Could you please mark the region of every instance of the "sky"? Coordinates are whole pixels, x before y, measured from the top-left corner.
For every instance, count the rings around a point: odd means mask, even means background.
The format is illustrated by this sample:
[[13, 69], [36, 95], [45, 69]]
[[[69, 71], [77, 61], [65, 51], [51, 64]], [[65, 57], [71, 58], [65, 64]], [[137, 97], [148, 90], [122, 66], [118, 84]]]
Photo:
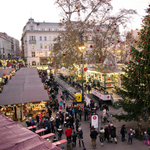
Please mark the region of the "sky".
[[[43, 21], [48, 22], [59, 22], [61, 18], [60, 14], [60, 10], [54, 3], [55, 0], [0, 0], [0, 7], [1, 5], [0, 12], [0, 32], [4, 32], [20, 41], [21, 39], [22, 32], [23, 28], [31, 17], [36, 21], [43, 22]], [[135, 16], [133, 20], [131, 25], [128, 26], [128, 30], [133, 29], [140, 29], [142, 21], [141, 17], [146, 15], [146, 14], [144, 9], [148, 8], [148, 5], [150, 5], [150, 1], [148, 0], [112, 0], [111, 3], [115, 11], [117, 12], [120, 8], [133, 9], [137, 10], [138, 15]]]

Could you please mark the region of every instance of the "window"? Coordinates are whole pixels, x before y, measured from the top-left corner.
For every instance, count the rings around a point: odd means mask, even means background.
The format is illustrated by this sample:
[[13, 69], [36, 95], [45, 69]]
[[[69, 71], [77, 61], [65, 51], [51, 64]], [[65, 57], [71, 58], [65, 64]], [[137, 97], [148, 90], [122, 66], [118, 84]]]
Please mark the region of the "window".
[[34, 48], [34, 44], [33, 43], [31, 47], [32, 47], [33, 50]]
[[40, 41], [42, 41], [42, 36], [40, 36]]
[[51, 41], [51, 36], [49, 36], [49, 41]]
[[40, 47], [42, 50], [42, 44], [41, 42]]
[[54, 35], [53, 41], [56, 41], [56, 37]]
[[49, 44], [49, 50], [53, 49], [52, 48], [52, 44]]
[[31, 52], [32, 57], [35, 57], [35, 52]]
[[50, 29], [49, 27], [49, 31], [52, 31]]
[[47, 37], [45, 35], [44, 40], [47, 41]]
[[45, 49], [47, 49], [47, 44], [45, 44]]
[[35, 36], [31, 36], [29, 37], [31, 41], [35, 41]]
[[30, 26], [30, 30], [33, 30], [33, 26]]

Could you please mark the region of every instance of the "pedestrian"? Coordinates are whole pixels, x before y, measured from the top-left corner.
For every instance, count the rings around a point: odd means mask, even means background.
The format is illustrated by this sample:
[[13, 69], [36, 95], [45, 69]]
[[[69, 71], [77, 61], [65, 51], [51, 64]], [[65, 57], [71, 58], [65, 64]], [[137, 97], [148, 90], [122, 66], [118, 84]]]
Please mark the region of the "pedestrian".
[[149, 136], [145, 130], [143, 138], [145, 140], [144, 143], [145, 145], [147, 143], [149, 146]]
[[59, 103], [60, 109], [62, 109], [62, 107], [63, 103], [61, 97]]
[[106, 138], [109, 143], [109, 130], [108, 125], [105, 125], [105, 130], [104, 128], [105, 132], [104, 134], [105, 140]]
[[83, 112], [79, 106], [78, 114], [81, 122], [82, 119], [82, 116]]
[[56, 124], [53, 117], [51, 117], [50, 120], [51, 125], [52, 133], [55, 133], [55, 126]]
[[86, 106], [84, 109], [84, 121], [86, 121], [88, 116], [88, 110]]
[[71, 141], [72, 130], [69, 125], [68, 127], [65, 131], [65, 134], [68, 142], [70, 140]]
[[48, 106], [48, 108], [49, 118], [51, 118], [52, 112], [50, 106]]
[[75, 120], [76, 130], [78, 133], [79, 123], [79, 119], [77, 118]]
[[61, 140], [62, 138], [63, 130], [61, 126], [61, 124], [57, 130], [58, 136], [58, 140]]
[[85, 146], [84, 145], [83, 136], [83, 132], [81, 128], [82, 127], [78, 128], [78, 134], [77, 132], [79, 141], [79, 147], [81, 147], [81, 141], [84, 149]]
[[102, 109], [102, 101], [103, 100], [99, 99], [99, 104], [100, 112]]
[[51, 133], [51, 125], [49, 120], [48, 119], [47, 117], [44, 121], [44, 127], [46, 130], [45, 129], [45, 134], [47, 134]]
[[88, 94], [90, 94], [91, 88], [89, 84], [88, 87]]
[[72, 138], [73, 143], [73, 147], [76, 147], [76, 145], [77, 133], [74, 132], [76, 131], [74, 131], [71, 136]]
[[92, 144], [94, 149], [95, 147], [96, 149], [96, 141], [98, 133], [95, 129], [94, 127], [91, 131], [90, 135]]
[[105, 131], [103, 127], [100, 127], [99, 134], [99, 139], [101, 143], [102, 146], [103, 144], [105, 135]]
[[117, 143], [116, 132], [116, 128], [113, 124], [109, 125], [111, 126], [111, 141], [112, 143], [114, 139], [115, 143], [116, 145]]
[[103, 105], [103, 109], [106, 109], [106, 115], [109, 117], [109, 113], [108, 115], [107, 111], [109, 111], [109, 109], [107, 105], [106, 104], [105, 102]]
[[107, 120], [106, 113], [106, 109], [103, 109], [103, 114], [102, 119], [103, 117], [103, 123], [105, 124]]
[[120, 133], [121, 133], [122, 137], [122, 142], [126, 141], [125, 140], [125, 133], [127, 133], [126, 129], [126, 125], [122, 125]]
[[128, 134], [129, 135], [128, 142], [129, 144], [131, 142], [132, 145], [133, 133], [131, 128], [130, 131]]
[[74, 105], [75, 114], [75, 118], [77, 118], [78, 109], [76, 105]]
[[63, 102], [64, 110], [65, 108], [66, 100], [64, 98]]

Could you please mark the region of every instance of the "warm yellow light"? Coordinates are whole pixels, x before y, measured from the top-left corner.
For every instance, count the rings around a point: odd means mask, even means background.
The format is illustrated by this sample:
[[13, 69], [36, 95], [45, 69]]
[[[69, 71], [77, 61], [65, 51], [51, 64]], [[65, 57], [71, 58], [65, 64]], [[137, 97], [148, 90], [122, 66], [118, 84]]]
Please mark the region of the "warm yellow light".
[[80, 46], [79, 49], [82, 53], [85, 48], [85, 46]]

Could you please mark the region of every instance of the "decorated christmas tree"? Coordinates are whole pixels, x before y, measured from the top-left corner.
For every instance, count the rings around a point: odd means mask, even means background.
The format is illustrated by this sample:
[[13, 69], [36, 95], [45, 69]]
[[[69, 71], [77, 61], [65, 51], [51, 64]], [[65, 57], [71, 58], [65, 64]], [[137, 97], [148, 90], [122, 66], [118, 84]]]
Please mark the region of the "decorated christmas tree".
[[123, 100], [124, 101], [120, 101], [122, 107], [125, 112], [119, 115], [113, 115], [113, 118], [114, 117], [120, 121], [120, 120], [124, 120], [129, 121], [134, 120], [139, 122], [139, 127], [141, 124], [141, 120], [147, 121], [149, 119], [150, 115], [150, 4], [149, 7], [146, 11], [147, 15], [143, 18], [142, 23], [142, 28], [138, 34], [139, 38], [136, 42], [135, 40], [136, 46], [135, 48], [131, 46], [130, 53], [130, 54], [132, 58], [129, 62], [125, 62], [126, 66], [123, 70], [125, 74], [121, 76], [122, 87], [116, 87], [118, 93], [122, 96]]

